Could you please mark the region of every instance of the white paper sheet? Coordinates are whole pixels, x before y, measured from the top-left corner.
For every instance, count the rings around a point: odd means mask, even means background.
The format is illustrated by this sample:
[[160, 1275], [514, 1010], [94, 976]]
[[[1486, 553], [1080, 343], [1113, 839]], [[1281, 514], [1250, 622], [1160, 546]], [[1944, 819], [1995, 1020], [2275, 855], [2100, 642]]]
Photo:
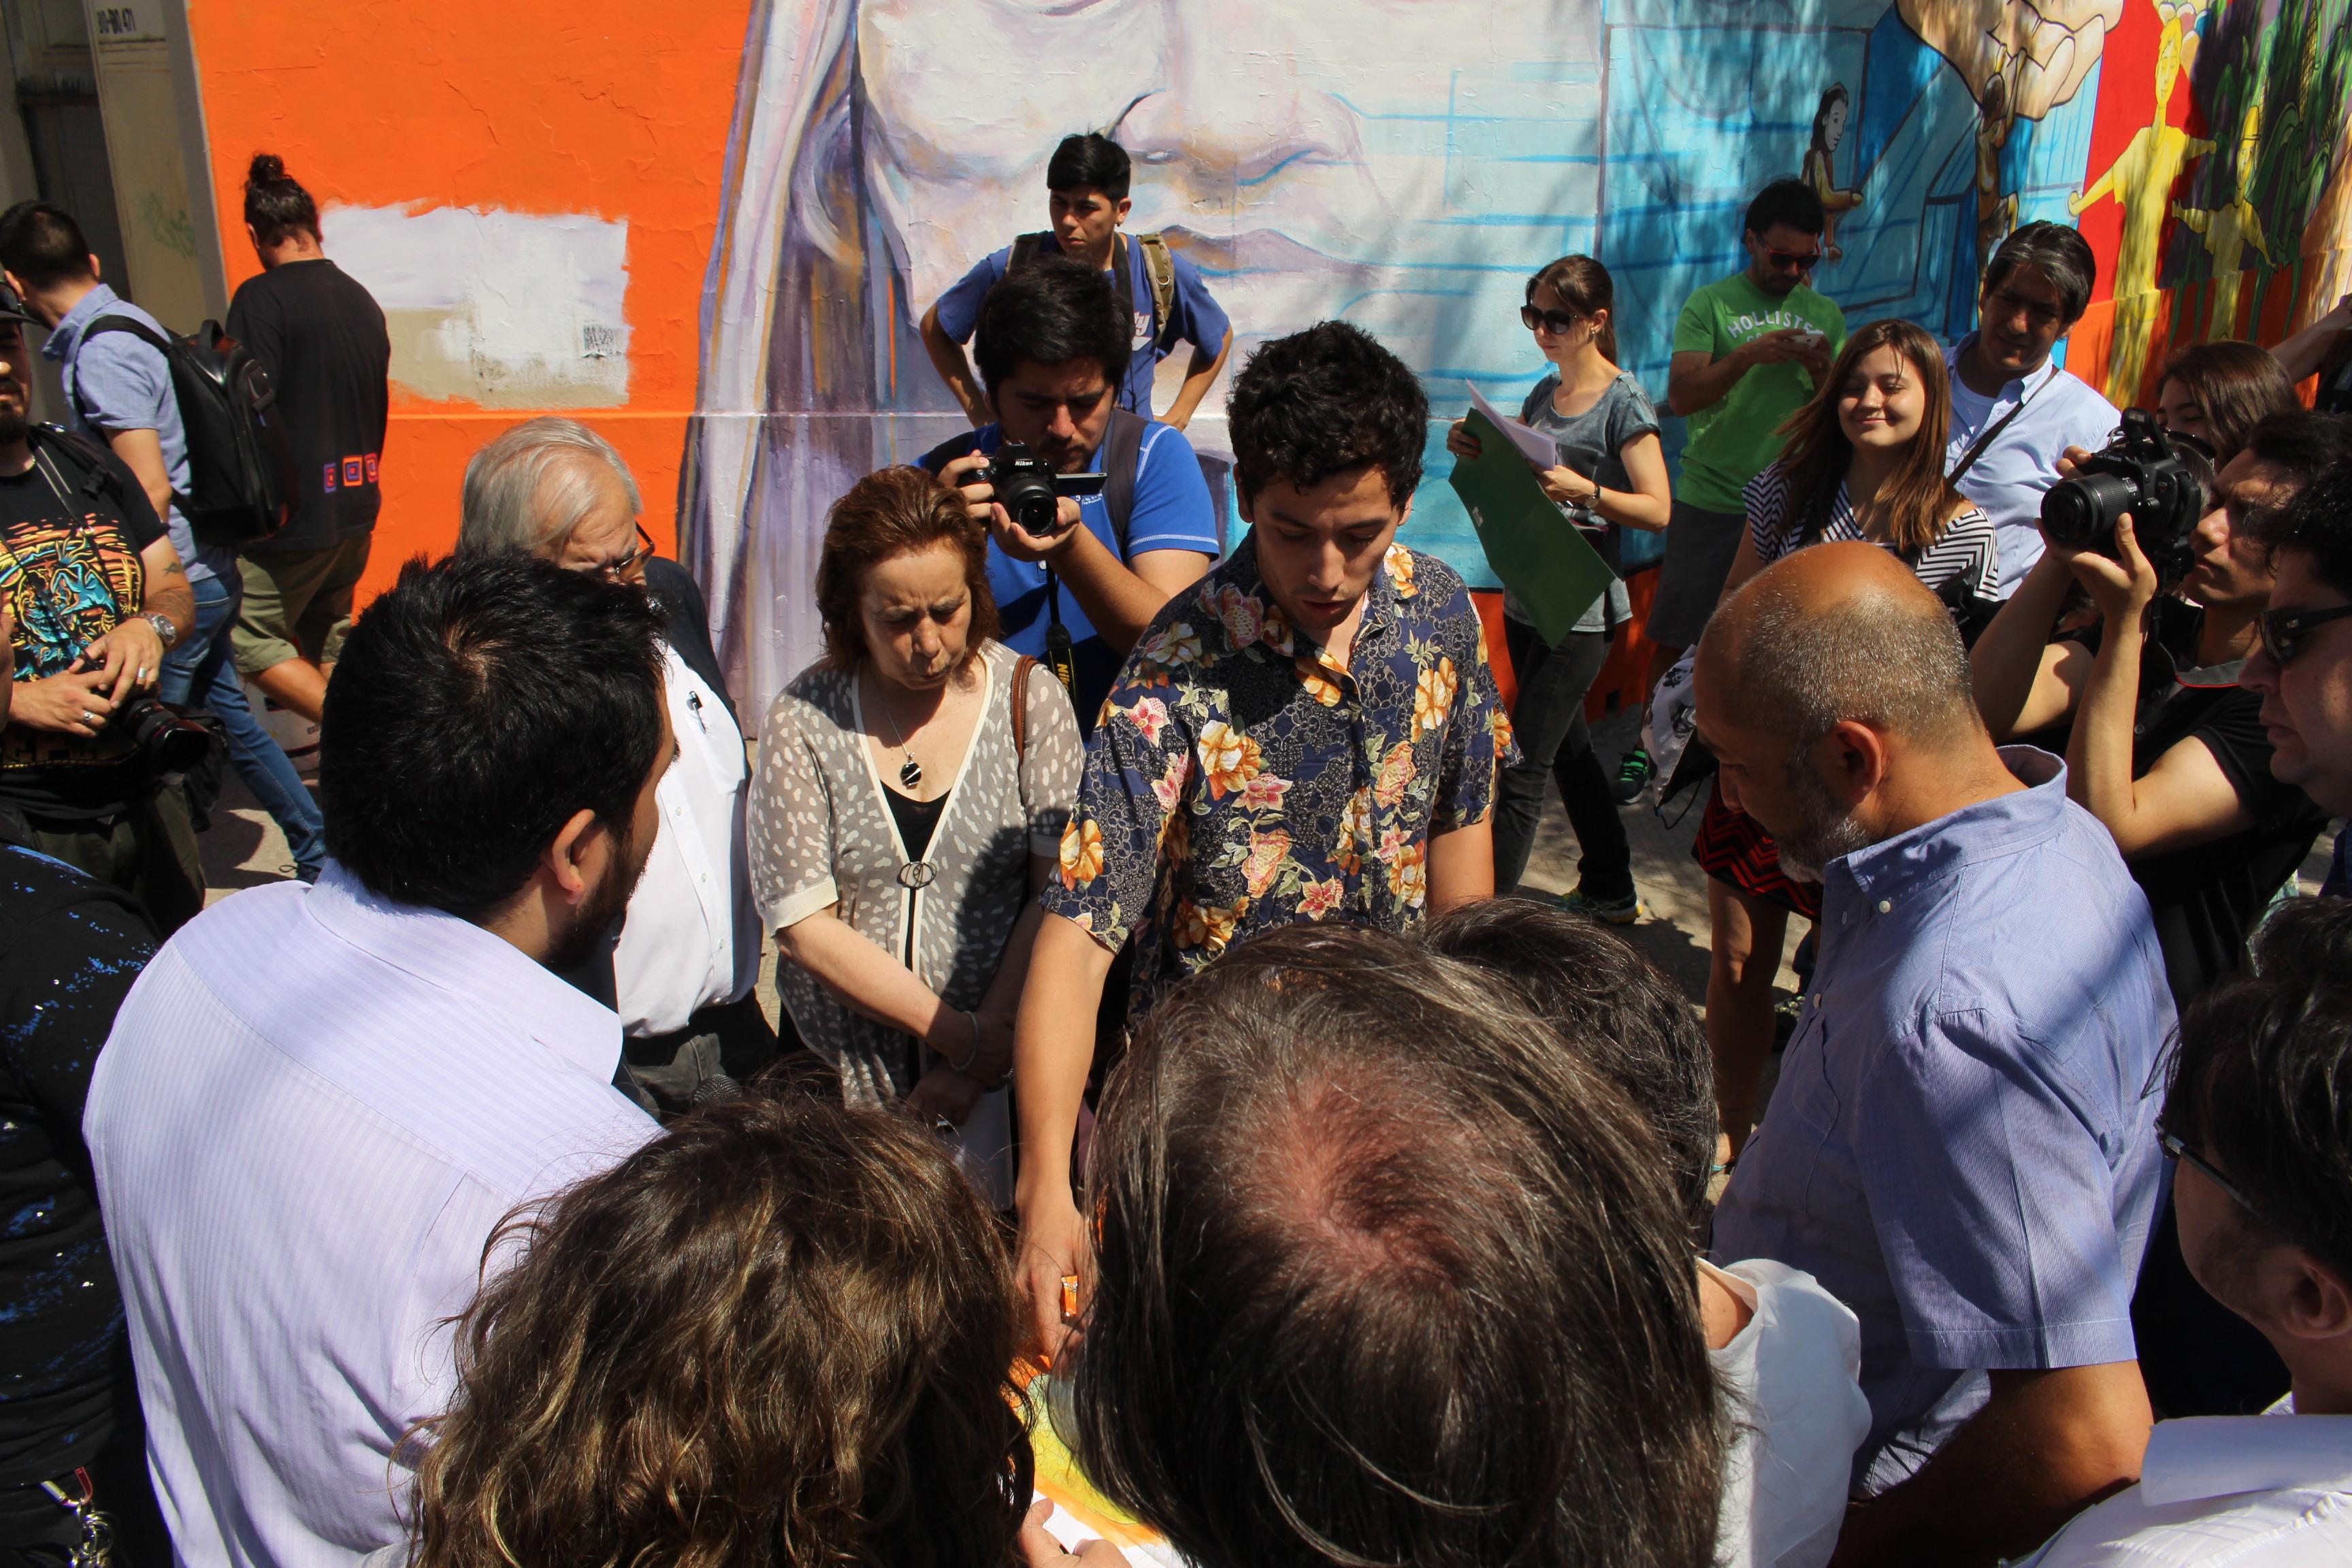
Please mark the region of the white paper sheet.
[[1496, 426], [1528, 460], [1546, 469], [1559, 466], [1559, 448], [1551, 437], [1517, 420], [1505, 416], [1472, 383], [1465, 382], [1475, 407]]

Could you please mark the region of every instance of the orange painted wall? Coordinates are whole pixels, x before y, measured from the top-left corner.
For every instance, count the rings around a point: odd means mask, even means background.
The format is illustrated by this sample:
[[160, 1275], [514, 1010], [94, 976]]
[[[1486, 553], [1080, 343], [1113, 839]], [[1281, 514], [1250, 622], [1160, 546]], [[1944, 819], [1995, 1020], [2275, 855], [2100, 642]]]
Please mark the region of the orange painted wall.
[[[231, 289], [258, 269], [240, 218], [245, 167], [254, 151], [277, 152], [321, 204], [463, 205], [533, 214], [583, 213], [627, 222], [630, 391], [626, 408], [565, 411], [601, 431], [633, 464], [646, 502], [645, 521], [667, 552], [673, 548], [677, 468], [697, 380], [698, 299], [718, 213], [721, 164], [749, 8], [747, 0], [704, 0], [654, 9], [614, 0], [352, 0], [297, 10], [230, 0], [188, 0]], [[365, 592], [384, 586], [408, 555], [446, 551], [455, 537], [462, 467], [480, 443], [529, 412], [417, 398], [396, 386], [383, 467], [383, 508]]]

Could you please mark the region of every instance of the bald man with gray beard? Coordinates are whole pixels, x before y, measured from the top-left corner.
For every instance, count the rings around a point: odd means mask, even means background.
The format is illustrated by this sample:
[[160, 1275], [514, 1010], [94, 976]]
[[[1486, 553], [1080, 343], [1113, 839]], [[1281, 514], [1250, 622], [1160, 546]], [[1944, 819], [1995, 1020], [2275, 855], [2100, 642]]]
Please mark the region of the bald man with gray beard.
[[1772, 833], [1785, 864], [1823, 880], [1820, 958], [1771, 1104], [1735, 1172], [1717, 1214], [1713, 1249], [1725, 1258], [1769, 1258], [1811, 1273], [1857, 1312], [1872, 1427], [1854, 1460], [1855, 1499], [1834, 1563], [1989, 1563], [2032, 1547], [2077, 1510], [2137, 1475], [2152, 1419], [2137, 1363], [2128, 1308], [2162, 1181], [2152, 1087], [2175, 1018], [2149, 910], [2105, 828], [2066, 796], [2063, 763], [2031, 747], [1996, 748], [1972, 705], [1965, 650], [1946, 610], [1894, 555], [1872, 544], [1821, 544], [1782, 559], [1727, 599], [1706, 632], [1695, 669], [1697, 731], [1720, 758], [1723, 795]]

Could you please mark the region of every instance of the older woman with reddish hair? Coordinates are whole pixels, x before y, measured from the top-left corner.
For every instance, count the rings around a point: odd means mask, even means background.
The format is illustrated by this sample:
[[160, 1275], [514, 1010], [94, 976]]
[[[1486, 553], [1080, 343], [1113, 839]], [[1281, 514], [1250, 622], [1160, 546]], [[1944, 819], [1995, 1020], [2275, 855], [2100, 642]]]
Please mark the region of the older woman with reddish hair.
[[912, 467], [870, 474], [833, 507], [816, 582], [826, 655], [788, 684], [768, 712], [748, 826], [754, 894], [782, 952], [777, 984], [791, 1029], [837, 1068], [852, 1104], [904, 1098], [960, 1143], [964, 1168], [1000, 1207], [1011, 1204], [1010, 1131], [1003, 1082], [1012, 1060], [1013, 1021], [1040, 915], [1033, 896], [1052, 867], [1078, 784], [1083, 755], [1069, 698], [1048, 671], [994, 640], [998, 622], [985, 572], [985, 535], [956, 495]]

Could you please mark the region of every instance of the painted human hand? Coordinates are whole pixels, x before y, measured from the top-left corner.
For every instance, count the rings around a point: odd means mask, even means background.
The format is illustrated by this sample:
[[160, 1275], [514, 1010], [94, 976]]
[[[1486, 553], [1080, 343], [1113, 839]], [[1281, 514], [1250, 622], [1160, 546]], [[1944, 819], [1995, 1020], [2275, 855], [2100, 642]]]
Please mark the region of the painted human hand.
[[1998, 76], [2004, 79], [2011, 113], [2036, 121], [2074, 97], [2101, 57], [2106, 35], [2122, 22], [2125, 0], [1897, 0], [1897, 11], [1911, 31], [1951, 63], [1973, 96], [1981, 101], [1987, 83]]

